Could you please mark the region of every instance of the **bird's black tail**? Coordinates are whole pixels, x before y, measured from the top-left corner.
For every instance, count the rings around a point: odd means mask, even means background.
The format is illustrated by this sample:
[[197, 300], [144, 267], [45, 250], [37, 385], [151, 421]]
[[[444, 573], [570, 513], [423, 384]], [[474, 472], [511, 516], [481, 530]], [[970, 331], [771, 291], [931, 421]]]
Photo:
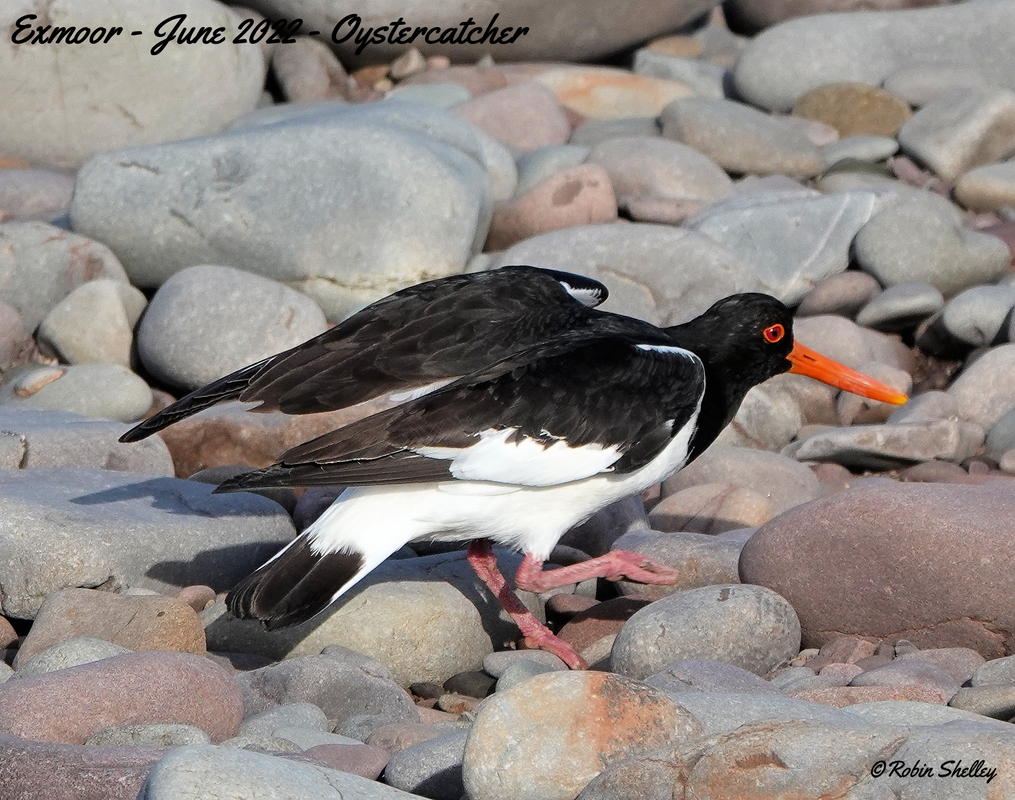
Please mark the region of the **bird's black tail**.
[[334, 552], [319, 552], [312, 548], [308, 530], [302, 534], [275, 557], [237, 584], [226, 597], [226, 605], [236, 618], [261, 620], [269, 631], [302, 623], [326, 608], [348, 584], [358, 577], [364, 565], [364, 556], [360, 553], [345, 550]]

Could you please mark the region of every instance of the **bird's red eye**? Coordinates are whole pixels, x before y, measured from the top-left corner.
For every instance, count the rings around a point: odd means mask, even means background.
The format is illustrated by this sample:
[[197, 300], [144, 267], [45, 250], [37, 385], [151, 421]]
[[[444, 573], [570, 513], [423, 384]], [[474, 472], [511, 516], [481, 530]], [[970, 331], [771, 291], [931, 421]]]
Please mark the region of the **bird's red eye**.
[[783, 339], [785, 332], [784, 326], [781, 324], [777, 324], [767, 328], [763, 331], [763, 335], [767, 342], [772, 343], [776, 343]]

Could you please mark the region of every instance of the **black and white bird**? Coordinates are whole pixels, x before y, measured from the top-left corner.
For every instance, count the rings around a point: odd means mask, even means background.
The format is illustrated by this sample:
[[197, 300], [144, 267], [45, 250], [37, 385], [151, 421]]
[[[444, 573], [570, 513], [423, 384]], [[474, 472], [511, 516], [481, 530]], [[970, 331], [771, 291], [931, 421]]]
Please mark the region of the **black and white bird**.
[[791, 311], [768, 295], [746, 294], [726, 298], [689, 323], [663, 330], [636, 319], [594, 310], [574, 295], [605, 299], [605, 288], [589, 279], [524, 266], [419, 285], [381, 301], [304, 345], [244, 369], [188, 396], [123, 436], [129, 442], [223, 398], [261, 400], [265, 407], [294, 413], [327, 410], [391, 391], [404, 392], [406, 401], [287, 451], [276, 465], [227, 480], [217, 491], [323, 485], [348, 487], [306, 531], [233, 589], [226, 600], [234, 616], [260, 619], [271, 629], [302, 622], [324, 609], [405, 543], [421, 540], [469, 541], [469, 561], [518, 624], [528, 644], [553, 651], [572, 667], [585, 666], [580, 656], [528, 613], [497, 569], [491, 541], [525, 553], [514, 584], [535, 592], [597, 576], [669, 583], [676, 573], [635, 553], [618, 551], [575, 565], [544, 571], [543, 564], [564, 533], [607, 505], [661, 482], [702, 452], [730, 421], [750, 387], [790, 370], [878, 400], [901, 404], [905, 395], [793, 343]]

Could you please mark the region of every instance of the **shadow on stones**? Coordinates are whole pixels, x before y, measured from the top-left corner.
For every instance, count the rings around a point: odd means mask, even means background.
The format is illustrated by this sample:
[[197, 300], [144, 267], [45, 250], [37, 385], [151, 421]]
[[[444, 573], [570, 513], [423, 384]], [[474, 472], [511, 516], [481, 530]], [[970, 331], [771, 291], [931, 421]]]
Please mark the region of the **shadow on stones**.
[[170, 560], [158, 562], [150, 566], [145, 573], [146, 577], [176, 586], [201, 585], [209, 586], [217, 592], [227, 591], [275, 554], [284, 544], [278, 542], [262, 541], [239, 544], [210, 549], [200, 552], [192, 560]]
[[181, 482], [178, 478], [158, 477], [82, 495], [68, 501], [75, 505], [101, 505], [150, 498], [152, 508], [175, 514], [212, 518], [228, 516], [263, 516], [284, 511], [278, 504], [250, 493], [212, 495], [213, 485], [190, 481], [186, 492], [181, 489]]

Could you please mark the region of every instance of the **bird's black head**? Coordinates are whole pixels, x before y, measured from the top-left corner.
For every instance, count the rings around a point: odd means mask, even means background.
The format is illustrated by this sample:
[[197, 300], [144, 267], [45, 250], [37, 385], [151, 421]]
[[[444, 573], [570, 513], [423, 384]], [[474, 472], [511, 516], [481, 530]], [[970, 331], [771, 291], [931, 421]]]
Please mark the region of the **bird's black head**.
[[720, 377], [724, 383], [735, 385], [740, 397], [753, 386], [790, 369], [792, 365], [787, 359], [793, 348], [792, 313], [782, 302], [768, 295], [757, 293], [732, 295], [717, 302], [700, 316], [687, 323], [667, 329], [667, 333], [680, 345], [692, 350], [700, 356], [713, 380]]

